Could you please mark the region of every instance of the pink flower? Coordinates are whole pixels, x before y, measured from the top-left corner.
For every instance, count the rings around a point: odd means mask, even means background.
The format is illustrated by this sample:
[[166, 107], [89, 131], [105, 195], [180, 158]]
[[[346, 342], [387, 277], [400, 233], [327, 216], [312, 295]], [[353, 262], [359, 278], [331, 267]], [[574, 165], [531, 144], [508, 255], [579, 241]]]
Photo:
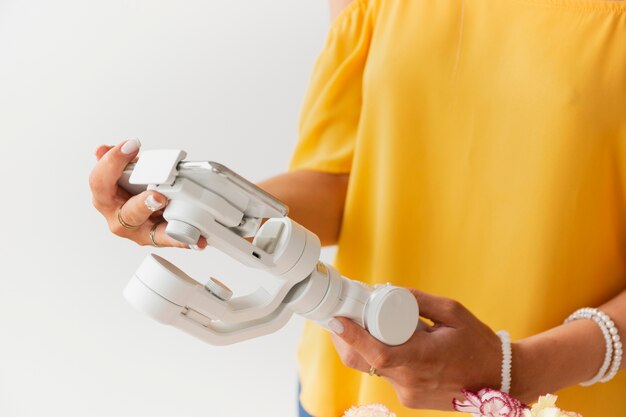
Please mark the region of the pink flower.
[[463, 401], [453, 400], [453, 406], [456, 411], [471, 413], [477, 417], [523, 417], [523, 410], [528, 407], [516, 399], [503, 392], [492, 389], [485, 388], [476, 393], [463, 389], [462, 391], [466, 399]]

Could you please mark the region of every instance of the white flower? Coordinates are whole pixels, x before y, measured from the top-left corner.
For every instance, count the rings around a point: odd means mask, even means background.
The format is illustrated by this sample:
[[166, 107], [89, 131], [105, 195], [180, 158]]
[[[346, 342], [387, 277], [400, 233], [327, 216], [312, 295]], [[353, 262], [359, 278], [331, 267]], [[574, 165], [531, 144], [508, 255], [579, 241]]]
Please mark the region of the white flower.
[[580, 414], [569, 412], [565, 412], [560, 410], [556, 405], [557, 396], [549, 394], [540, 397], [537, 403], [533, 405], [531, 409], [525, 409], [523, 413], [523, 417], [581, 417]]
[[356, 407], [352, 407], [346, 411], [343, 417], [396, 417], [395, 413], [393, 413], [387, 409], [384, 405], [378, 404], [372, 404]]

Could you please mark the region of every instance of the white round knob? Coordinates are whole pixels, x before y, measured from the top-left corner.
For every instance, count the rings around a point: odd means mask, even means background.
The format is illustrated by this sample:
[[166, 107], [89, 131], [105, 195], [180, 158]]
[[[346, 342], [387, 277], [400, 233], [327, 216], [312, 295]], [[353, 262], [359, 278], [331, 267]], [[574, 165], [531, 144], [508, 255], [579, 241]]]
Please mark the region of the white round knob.
[[220, 281], [216, 279], [211, 277], [204, 286], [207, 290], [218, 298], [223, 301], [227, 301], [231, 299], [233, 295], [233, 291]]
[[419, 308], [415, 298], [410, 292], [402, 288], [387, 285], [376, 288], [372, 294], [365, 308], [365, 327], [374, 337], [386, 344], [391, 345], [400, 345], [408, 341], [416, 330], [419, 318]]
[[184, 243], [191, 245], [196, 245], [201, 235], [200, 231], [195, 227], [184, 222], [177, 220], [169, 220], [166, 229], [166, 234], [178, 241]]

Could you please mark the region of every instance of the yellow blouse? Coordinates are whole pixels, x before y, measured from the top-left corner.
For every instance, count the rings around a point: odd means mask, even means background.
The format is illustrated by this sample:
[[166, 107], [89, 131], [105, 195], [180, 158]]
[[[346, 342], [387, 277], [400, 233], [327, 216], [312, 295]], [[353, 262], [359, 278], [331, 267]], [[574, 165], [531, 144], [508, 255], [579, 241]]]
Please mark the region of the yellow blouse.
[[[290, 168], [351, 173], [336, 265], [343, 275], [371, 283], [390, 282], [457, 299], [495, 330], [508, 329], [515, 340], [557, 326], [578, 307], [599, 305], [626, 287], [626, 1], [590, 0], [355, 0], [335, 21], [314, 70], [301, 118], [300, 137]], [[383, 402], [401, 417], [447, 416], [453, 413], [404, 409], [388, 382], [343, 367], [324, 329], [307, 324], [299, 351], [303, 405], [314, 417], [338, 417], [352, 405]], [[591, 417], [626, 416], [626, 371], [609, 383], [559, 391], [559, 405]]]

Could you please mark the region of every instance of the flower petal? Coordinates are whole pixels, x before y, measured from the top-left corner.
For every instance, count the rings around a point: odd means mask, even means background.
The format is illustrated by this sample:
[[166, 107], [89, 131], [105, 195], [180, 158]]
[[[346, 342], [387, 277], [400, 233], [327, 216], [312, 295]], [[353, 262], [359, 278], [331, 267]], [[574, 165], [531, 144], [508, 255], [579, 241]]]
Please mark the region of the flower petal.
[[472, 404], [477, 407], [481, 407], [480, 406], [482, 402], [480, 396], [477, 394], [465, 389], [461, 390], [466, 399]]
[[357, 407], [352, 407], [344, 413], [344, 417], [396, 417], [395, 413], [389, 411], [384, 405], [378, 404], [370, 404]]
[[459, 401], [455, 399], [453, 399], [453, 407], [456, 411], [477, 414], [475, 413], [480, 413], [480, 411], [479, 407], [478, 407], [466, 400], [464, 401]]
[[502, 399], [493, 397], [489, 399], [482, 404], [480, 408], [480, 413], [488, 417], [509, 417], [511, 412], [511, 408]]

